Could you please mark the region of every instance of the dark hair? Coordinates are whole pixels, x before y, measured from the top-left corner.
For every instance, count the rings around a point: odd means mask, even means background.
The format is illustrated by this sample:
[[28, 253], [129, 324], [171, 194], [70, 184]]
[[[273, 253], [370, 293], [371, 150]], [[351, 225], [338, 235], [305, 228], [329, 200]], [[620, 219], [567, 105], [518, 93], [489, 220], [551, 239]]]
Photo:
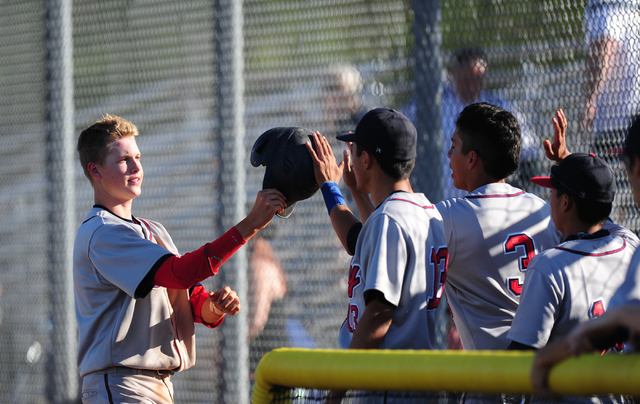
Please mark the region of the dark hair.
[[485, 172], [493, 178], [500, 180], [510, 176], [518, 169], [521, 149], [521, 142], [520, 125], [512, 113], [494, 105], [486, 103], [474, 103], [464, 108], [457, 119], [456, 126], [459, 135], [462, 141], [462, 153], [466, 154], [470, 151], [475, 151], [482, 162]]
[[[583, 223], [589, 225], [593, 225], [605, 222], [608, 218], [612, 209], [612, 202], [598, 202], [576, 197], [569, 195], [573, 200], [575, 202], [578, 219]], [[556, 188], [556, 196], [560, 197], [566, 193]]]
[[[381, 168], [381, 170], [392, 178], [397, 181], [409, 178], [410, 175], [415, 165], [415, 159], [405, 160], [398, 160], [385, 157], [379, 154], [367, 150], [373, 157]], [[356, 153], [359, 158], [365, 149], [356, 143]]]
[[487, 61], [487, 55], [482, 49], [478, 48], [462, 48], [455, 52], [452, 56], [449, 63], [449, 69], [454, 69], [459, 67], [463, 67], [471, 65], [474, 61], [480, 60]]
[[640, 149], [639, 145], [640, 141], [640, 115], [635, 117], [633, 122], [629, 128], [625, 142], [623, 154], [626, 158], [625, 162], [630, 170], [632, 167], [633, 169], [634, 157], [640, 157]]

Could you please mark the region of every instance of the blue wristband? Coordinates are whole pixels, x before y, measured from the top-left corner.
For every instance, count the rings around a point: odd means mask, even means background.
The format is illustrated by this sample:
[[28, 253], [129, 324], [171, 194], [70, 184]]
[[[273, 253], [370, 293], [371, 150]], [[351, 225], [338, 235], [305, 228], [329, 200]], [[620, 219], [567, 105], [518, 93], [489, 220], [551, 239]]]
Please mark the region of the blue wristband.
[[330, 215], [333, 208], [338, 205], [345, 205], [346, 207], [346, 202], [342, 195], [337, 183], [328, 181], [321, 185], [321, 190], [324, 198], [325, 204], [328, 210], [328, 214]]

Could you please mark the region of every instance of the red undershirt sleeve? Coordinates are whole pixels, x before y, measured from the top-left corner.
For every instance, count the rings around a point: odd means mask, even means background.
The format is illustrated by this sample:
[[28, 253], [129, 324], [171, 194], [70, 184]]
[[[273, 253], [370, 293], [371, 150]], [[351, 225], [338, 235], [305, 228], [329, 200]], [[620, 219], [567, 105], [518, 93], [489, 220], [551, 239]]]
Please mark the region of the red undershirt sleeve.
[[207, 278], [217, 274], [219, 267], [231, 257], [246, 242], [235, 227], [233, 227], [223, 235], [214, 241], [206, 244], [193, 252], [187, 253], [182, 256], [169, 256], [159, 267], [154, 276], [154, 281], [155, 285], [175, 289], [187, 289]]
[[224, 320], [225, 316], [221, 318], [215, 323], [211, 324], [204, 321], [202, 317], [202, 308], [205, 302], [209, 298], [209, 293], [205, 289], [203, 285], [199, 284], [190, 290], [190, 296], [189, 301], [191, 305], [192, 311], [194, 315], [194, 322], [202, 324], [209, 328], [215, 328], [222, 324]]

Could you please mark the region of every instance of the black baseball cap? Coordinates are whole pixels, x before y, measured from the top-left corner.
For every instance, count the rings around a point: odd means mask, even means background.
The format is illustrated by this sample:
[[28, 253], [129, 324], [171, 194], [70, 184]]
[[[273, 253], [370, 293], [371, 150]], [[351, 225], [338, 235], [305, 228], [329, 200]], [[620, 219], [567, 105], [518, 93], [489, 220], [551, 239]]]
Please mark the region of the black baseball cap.
[[552, 166], [550, 177], [532, 177], [532, 182], [547, 188], [555, 188], [569, 195], [583, 199], [596, 202], [611, 203], [615, 196], [616, 189], [614, 173], [606, 162], [594, 154], [574, 153], [567, 157], [558, 165]]
[[347, 142], [355, 142], [369, 152], [375, 153], [388, 158], [403, 161], [410, 160], [416, 158], [417, 130], [411, 121], [403, 114], [395, 110], [387, 108], [377, 108], [369, 111], [364, 115], [356, 127], [355, 132], [351, 132], [338, 135], [336, 139]]

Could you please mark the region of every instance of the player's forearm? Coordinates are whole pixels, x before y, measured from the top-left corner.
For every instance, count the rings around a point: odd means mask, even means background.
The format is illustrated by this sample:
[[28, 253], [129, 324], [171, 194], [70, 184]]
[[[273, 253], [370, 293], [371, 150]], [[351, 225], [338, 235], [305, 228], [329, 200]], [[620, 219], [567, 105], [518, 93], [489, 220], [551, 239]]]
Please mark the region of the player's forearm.
[[347, 206], [346, 203], [336, 182], [326, 181], [321, 186], [321, 191], [335, 232], [346, 251], [353, 256], [353, 250], [350, 248], [348, 240], [349, 232], [353, 225], [360, 222]]
[[154, 277], [155, 285], [176, 289], [187, 289], [207, 278], [217, 274], [219, 267], [231, 257], [246, 242], [236, 229], [232, 228], [222, 236], [210, 243], [206, 244], [199, 249], [179, 257], [173, 256], [165, 260], [156, 273]]
[[339, 205], [333, 209], [330, 216], [333, 228], [341, 243], [345, 249], [350, 255], [354, 254], [353, 248], [351, 248], [348, 237], [350, 229], [356, 224], [360, 222], [356, 216], [344, 205]]
[[196, 323], [200, 323], [210, 328], [216, 328], [224, 321], [224, 313], [217, 314], [213, 311], [214, 305], [212, 308], [212, 299], [210, 295], [200, 283], [190, 290], [189, 302], [194, 316], [194, 320]]
[[568, 348], [564, 340], [557, 340], [540, 349], [536, 354], [531, 371], [531, 381], [534, 388], [537, 393], [547, 396], [552, 396], [555, 394], [549, 389], [548, 382], [548, 376], [550, 371], [553, 366], [571, 356], [571, 352]]
[[376, 349], [380, 346], [390, 327], [393, 315], [394, 309], [390, 306], [378, 300], [372, 300], [366, 307], [364, 312], [359, 321], [350, 344], [349, 349]]

